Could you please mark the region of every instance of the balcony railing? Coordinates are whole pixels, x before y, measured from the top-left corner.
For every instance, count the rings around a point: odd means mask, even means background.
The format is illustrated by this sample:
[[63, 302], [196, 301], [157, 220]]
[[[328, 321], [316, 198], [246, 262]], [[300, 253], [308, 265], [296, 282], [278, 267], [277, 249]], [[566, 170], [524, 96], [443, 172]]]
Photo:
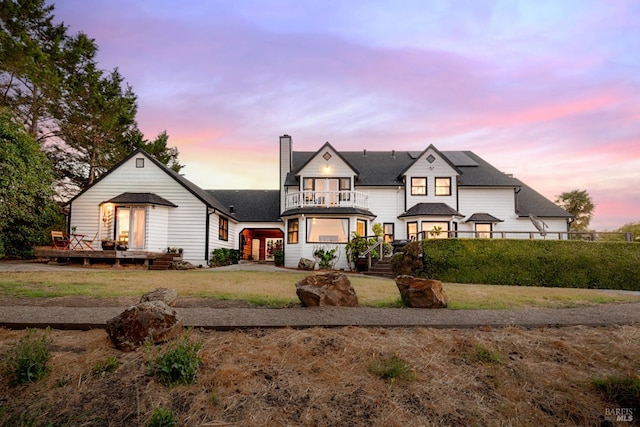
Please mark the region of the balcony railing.
[[287, 194], [285, 202], [285, 208], [288, 209], [304, 207], [354, 207], [368, 209], [368, 194], [356, 191], [345, 190], [339, 191], [303, 191]]

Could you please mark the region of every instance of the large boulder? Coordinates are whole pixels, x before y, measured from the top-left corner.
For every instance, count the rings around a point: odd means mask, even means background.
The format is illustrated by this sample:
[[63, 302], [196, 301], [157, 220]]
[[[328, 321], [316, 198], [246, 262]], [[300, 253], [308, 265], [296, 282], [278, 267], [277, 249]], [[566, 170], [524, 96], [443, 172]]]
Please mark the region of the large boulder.
[[155, 301], [161, 301], [169, 306], [173, 306], [177, 298], [177, 291], [173, 289], [169, 288], [157, 288], [145, 294], [141, 297], [140, 302]]
[[299, 262], [297, 267], [299, 270], [312, 271], [315, 269], [315, 264], [316, 264], [315, 260], [313, 260], [305, 258], [300, 258]]
[[335, 306], [354, 307], [358, 306], [358, 301], [357, 296], [346, 274], [335, 272], [321, 274], [308, 276], [296, 283], [296, 292], [303, 305], [308, 307], [325, 306]]
[[395, 281], [400, 293], [402, 301], [407, 307], [420, 308], [447, 308], [448, 299], [440, 281], [436, 280], [420, 278], [408, 275], [401, 275], [396, 277]]
[[106, 331], [114, 345], [122, 351], [132, 351], [142, 345], [146, 340], [150, 340], [154, 343], [164, 342], [174, 338], [181, 334], [183, 330], [183, 323], [173, 308], [161, 301], [146, 301], [129, 308], [119, 315], [107, 321]]

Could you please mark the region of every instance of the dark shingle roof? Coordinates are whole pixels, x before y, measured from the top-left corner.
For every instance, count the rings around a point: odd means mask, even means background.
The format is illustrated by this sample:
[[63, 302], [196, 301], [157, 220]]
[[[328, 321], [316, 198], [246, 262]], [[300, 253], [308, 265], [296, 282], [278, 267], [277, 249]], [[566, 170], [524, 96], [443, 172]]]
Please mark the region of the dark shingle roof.
[[560, 207], [553, 203], [545, 197], [530, 187], [523, 183], [521, 183], [521, 189], [516, 195], [516, 212], [519, 216], [524, 217], [531, 215], [542, 217], [547, 217], [570, 218], [574, 216], [572, 215]]
[[346, 215], [357, 214], [368, 216], [374, 218], [377, 216], [368, 210], [359, 208], [349, 207], [305, 207], [301, 208], [296, 208], [290, 209], [282, 213], [283, 217], [292, 215], [301, 214], [342, 214]]
[[418, 203], [399, 216], [399, 218], [405, 217], [418, 216], [455, 216], [464, 217], [459, 212], [452, 208], [448, 205], [444, 203]]
[[[225, 210], [231, 214], [240, 221], [247, 222], [269, 222], [280, 221], [279, 208], [280, 198], [278, 190], [207, 190], [207, 193], [225, 206]], [[233, 212], [231, 212], [231, 206], [233, 206]]]
[[474, 213], [464, 222], [477, 222], [490, 223], [503, 222], [503, 220], [497, 218], [490, 214], [486, 213]]
[[176, 207], [178, 206], [171, 202], [166, 199], [159, 196], [154, 193], [141, 193], [125, 192], [111, 199], [104, 202], [105, 203], [111, 203], [118, 204], [123, 203], [130, 204], [146, 204]]
[[[359, 172], [356, 185], [363, 186], [394, 186], [403, 185], [402, 174], [414, 163], [421, 153], [406, 151], [366, 151], [347, 151], [341, 153], [343, 159], [350, 165]], [[460, 172], [458, 186], [484, 186], [517, 187], [522, 184], [517, 180], [498, 170], [471, 151], [442, 151], [441, 153], [452, 166]], [[296, 175], [303, 167], [317, 152], [303, 152], [296, 151], [292, 152], [293, 165], [292, 172], [287, 176], [286, 185], [297, 185]]]

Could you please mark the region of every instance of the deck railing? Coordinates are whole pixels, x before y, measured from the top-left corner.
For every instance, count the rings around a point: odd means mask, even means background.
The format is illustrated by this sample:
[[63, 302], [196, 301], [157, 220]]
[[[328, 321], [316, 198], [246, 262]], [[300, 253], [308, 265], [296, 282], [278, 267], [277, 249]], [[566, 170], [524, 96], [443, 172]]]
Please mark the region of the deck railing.
[[368, 194], [357, 191], [345, 190], [339, 191], [301, 191], [287, 194], [285, 202], [285, 208], [289, 209], [301, 207], [354, 207], [368, 209]]
[[430, 238], [482, 238], [539, 239], [562, 240], [608, 241], [625, 241], [629, 242], [633, 241], [633, 234], [621, 232], [597, 232], [593, 231], [587, 232], [566, 232], [546, 231], [542, 233], [538, 231], [473, 231], [454, 230], [437, 232], [429, 231], [421, 231], [414, 236], [410, 236], [410, 240]]

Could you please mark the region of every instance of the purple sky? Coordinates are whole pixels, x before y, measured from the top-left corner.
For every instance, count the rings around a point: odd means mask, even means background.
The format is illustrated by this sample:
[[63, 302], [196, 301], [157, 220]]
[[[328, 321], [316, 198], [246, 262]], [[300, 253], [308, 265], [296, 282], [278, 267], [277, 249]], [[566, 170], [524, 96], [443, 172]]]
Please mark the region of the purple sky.
[[327, 140], [339, 150], [424, 150], [430, 143], [442, 150], [471, 150], [505, 172], [511, 173], [552, 200], [563, 191], [586, 189], [597, 204], [591, 227], [599, 230], [612, 229], [640, 218], [640, 1], [625, 0], [437, 1], [238, 0], [234, 1], [194, 0], [58, 0], [54, 2], [56, 21], [66, 23], [71, 34], [82, 31], [98, 42], [100, 67], [109, 71], [117, 67], [139, 97], [138, 124], [149, 140], [165, 129], [171, 146], [178, 146], [186, 177], [205, 189], [278, 188], [278, 136], [290, 133], [295, 150], [315, 151]]

